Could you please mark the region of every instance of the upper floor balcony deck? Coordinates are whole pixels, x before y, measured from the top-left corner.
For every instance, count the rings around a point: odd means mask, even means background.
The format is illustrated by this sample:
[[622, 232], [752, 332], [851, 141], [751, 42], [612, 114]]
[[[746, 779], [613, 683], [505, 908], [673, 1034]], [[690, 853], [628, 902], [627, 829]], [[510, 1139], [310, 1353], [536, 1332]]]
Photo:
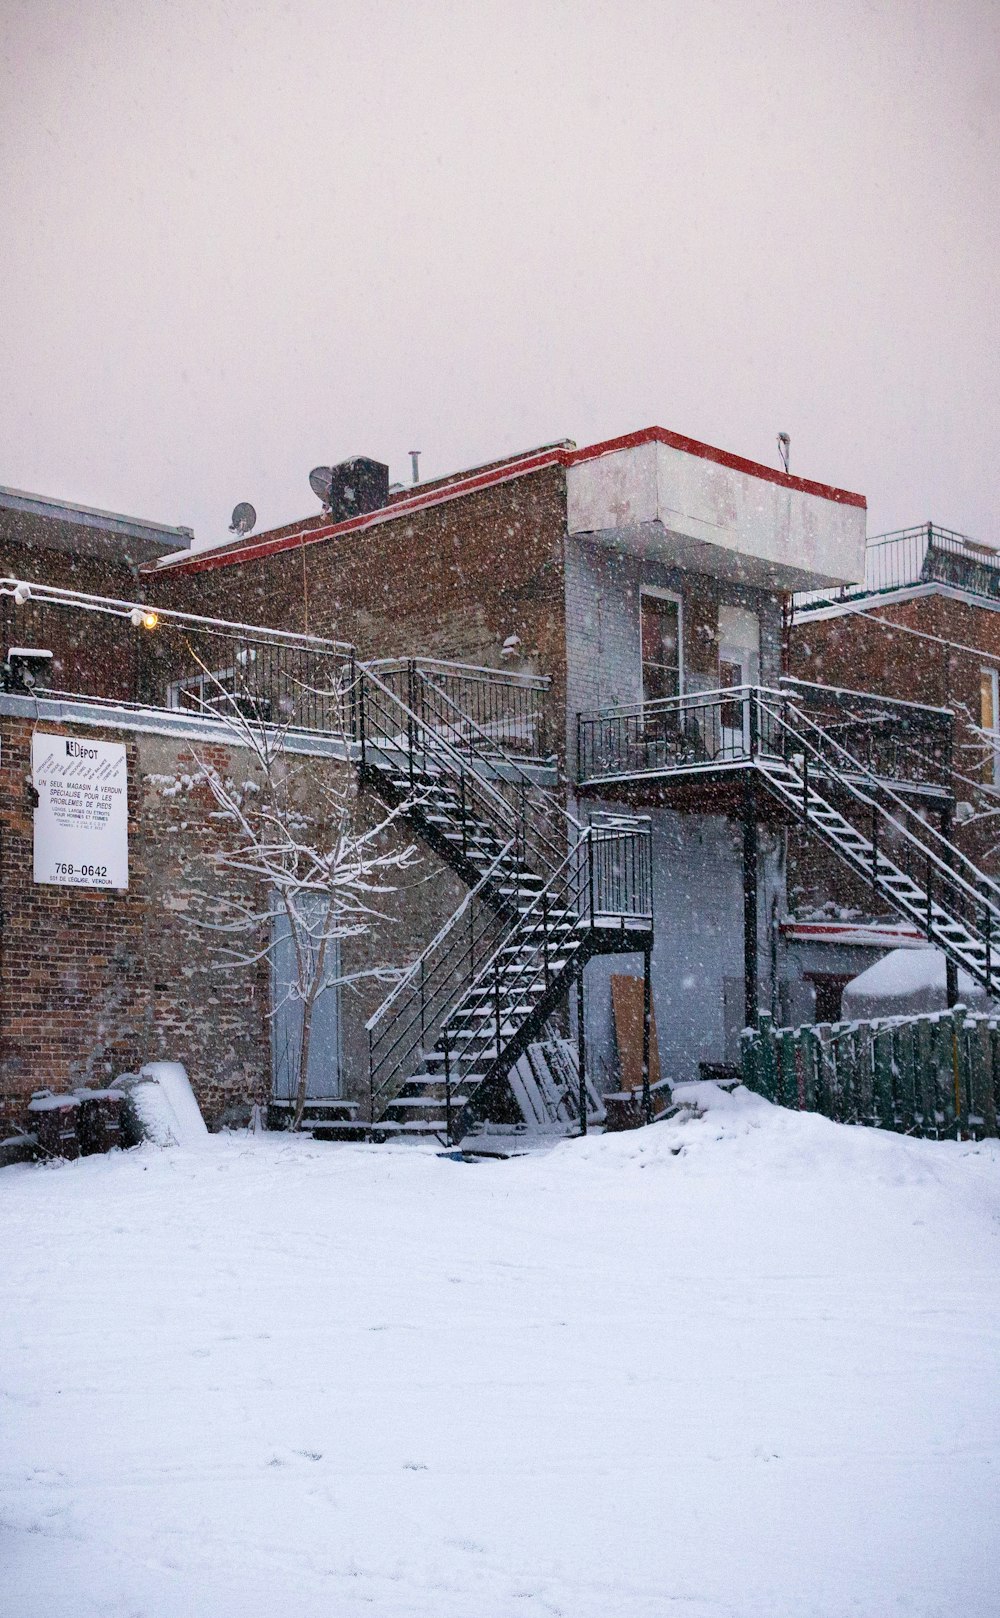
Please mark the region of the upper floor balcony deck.
[[1000, 552], [959, 533], [929, 523], [869, 539], [864, 552], [862, 579], [833, 589], [828, 588], [797, 592], [793, 601], [793, 617], [814, 609], [932, 583], [947, 584], [993, 600], [1000, 600]]
[[805, 749], [847, 780], [877, 780], [893, 791], [926, 802], [928, 806], [946, 810], [952, 803], [953, 715], [947, 710], [786, 679], [776, 688], [743, 685], [577, 715], [577, 782], [579, 787], [639, 803], [653, 798], [698, 810], [724, 805], [734, 777], [764, 758], [788, 758]]
[[[0, 689], [16, 701], [44, 704], [47, 718], [61, 705], [77, 715], [86, 707], [92, 718], [130, 713], [139, 725], [196, 729], [209, 736], [235, 717], [284, 730], [311, 743], [348, 750], [358, 747], [358, 657], [353, 644], [324, 637], [204, 617], [12, 579], [0, 579]], [[376, 661], [367, 665], [399, 695], [403, 712], [446, 733], [448, 741], [495, 763], [510, 756], [548, 774], [554, 769], [546, 731], [545, 697], [551, 682], [545, 677], [421, 658]]]

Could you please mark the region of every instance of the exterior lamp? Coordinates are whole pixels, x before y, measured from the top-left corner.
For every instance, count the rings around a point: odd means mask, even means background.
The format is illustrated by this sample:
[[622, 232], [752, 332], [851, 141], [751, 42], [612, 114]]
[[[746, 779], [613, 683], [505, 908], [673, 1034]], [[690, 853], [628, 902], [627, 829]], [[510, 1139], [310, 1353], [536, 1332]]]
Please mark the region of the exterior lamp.
[[154, 611], [137, 608], [131, 609], [130, 620], [133, 626], [137, 628], [141, 627], [149, 631], [155, 630], [159, 622], [158, 614]]

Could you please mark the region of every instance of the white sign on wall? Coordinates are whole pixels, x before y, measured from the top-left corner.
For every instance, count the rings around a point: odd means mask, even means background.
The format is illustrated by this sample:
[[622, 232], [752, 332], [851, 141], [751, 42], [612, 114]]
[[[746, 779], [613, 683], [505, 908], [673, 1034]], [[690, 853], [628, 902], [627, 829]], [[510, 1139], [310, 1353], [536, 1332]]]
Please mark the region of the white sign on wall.
[[126, 748], [121, 744], [36, 732], [32, 739], [32, 777], [38, 800], [34, 813], [34, 883], [117, 889], [128, 889], [128, 826]]

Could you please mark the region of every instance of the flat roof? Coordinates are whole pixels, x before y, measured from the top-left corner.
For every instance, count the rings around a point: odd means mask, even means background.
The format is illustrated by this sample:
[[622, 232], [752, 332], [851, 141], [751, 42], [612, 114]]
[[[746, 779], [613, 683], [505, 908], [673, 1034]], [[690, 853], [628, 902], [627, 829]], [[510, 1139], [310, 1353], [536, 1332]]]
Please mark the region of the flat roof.
[[264, 558], [286, 549], [295, 549], [363, 531], [371, 527], [555, 466], [568, 467], [612, 453], [650, 443], [659, 443], [777, 485], [842, 504], [865, 508], [865, 496], [789, 474], [656, 426], [580, 448], [572, 448], [568, 440], [542, 447], [433, 484], [415, 486], [410, 492], [396, 495], [386, 507], [336, 523], [319, 523], [315, 518], [236, 541], [223, 540], [192, 553], [187, 550], [160, 558], [149, 570], [192, 573]]
[[9, 511], [29, 517], [138, 540], [162, 550], [180, 545], [188, 546], [194, 537], [192, 528], [178, 525], [170, 525], [6, 486], [0, 486], [0, 511]]

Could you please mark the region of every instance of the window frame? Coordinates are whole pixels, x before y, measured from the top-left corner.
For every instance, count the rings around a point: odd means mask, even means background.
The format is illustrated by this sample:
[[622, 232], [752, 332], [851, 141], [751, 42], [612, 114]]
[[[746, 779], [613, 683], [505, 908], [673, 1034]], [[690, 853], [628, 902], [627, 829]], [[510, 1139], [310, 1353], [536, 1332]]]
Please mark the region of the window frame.
[[[665, 700], [679, 701], [685, 695], [684, 662], [684, 623], [683, 600], [679, 593], [654, 585], [641, 584], [639, 588], [638, 614], [640, 666], [640, 703], [643, 709]], [[676, 698], [648, 698], [646, 694], [645, 670], [647, 662], [643, 655], [643, 597], [675, 603], [677, 610], [677, 678], [678, 688]]]

